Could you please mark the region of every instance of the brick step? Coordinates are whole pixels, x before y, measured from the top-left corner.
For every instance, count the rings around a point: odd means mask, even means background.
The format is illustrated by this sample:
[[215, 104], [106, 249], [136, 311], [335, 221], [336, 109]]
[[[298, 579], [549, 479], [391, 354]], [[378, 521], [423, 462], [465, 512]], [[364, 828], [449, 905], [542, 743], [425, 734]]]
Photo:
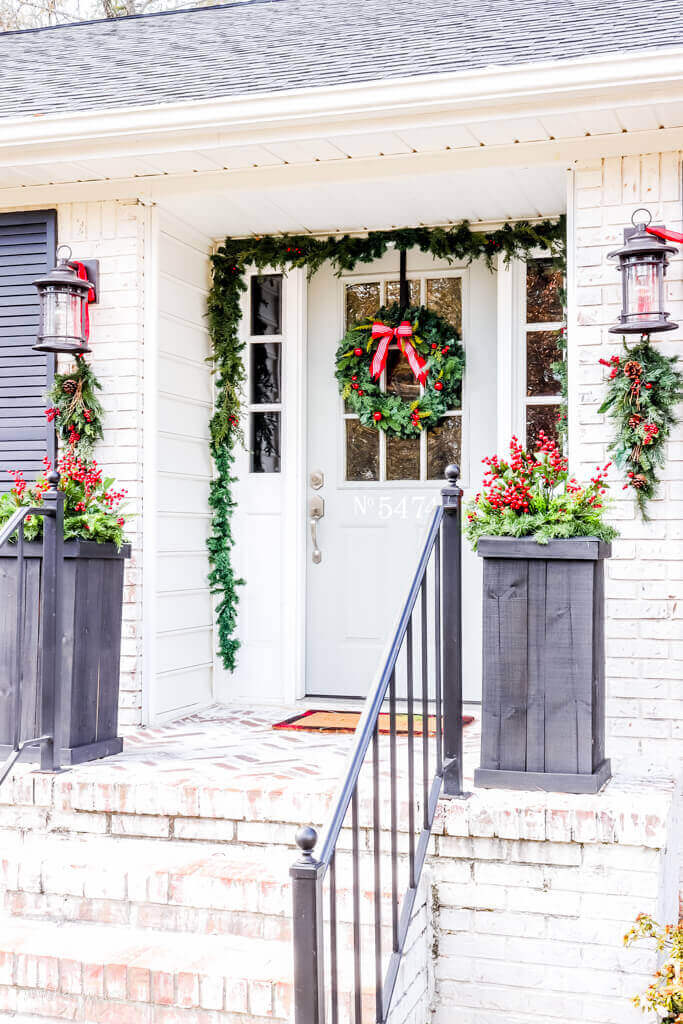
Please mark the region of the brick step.
[[[33, 1024], [67, 1020], [87, 1024], [261, 1024], [290, 1021], [293, 1007], [291, 943], [233, 936], [187, 936], [151, 930], [144, 932], [113, 926], [44, 923], [36, 929], [34, 921], [0, 918], [0, 1018]], [[338, 986], [339, 1024], [352, 1024], [352, 948], [340, 957]], [[371, 949], [364, 954], [363, 1019], [370, 1020], [374, 1011], [374, 992], [369, 987], [373, 973]]]
[[0, 1014], [19, 1013], [45, 1021], [57, 1019], [108, 1024], [234, 1024], [236, 1017], [245, 1021], [288, 1020], [291, 1000], [291, 951], [290, 944], [232, 936], [186, 936], [156, 931], [141, 932], [121, 927], [44, 923], [37, 929], [34, 922], [6, 918], [0, 922]]
[[[284, 853], [261, 848], [104, 837], [79, 838], [37, 835], [4, 842], [0, 859], [0, 877], [5, 911], [12, 916], [45, 920], [127, 925], [134, 928], [287, 940], [291, 937], [291, 898], [289, 868], [296, 855], [292, 850]], [[338, 853], [337, 906], [341, 941], [351, 940], [352, 909], [349, 854]], [[361, 893], [361, 917], [366, 931], [372, 927], [374, 910], [372, 889]], [[384, 862], [385, 906], [388, 902], [389, 869]], [[372, 869], [360, 876], [372, 880]]]

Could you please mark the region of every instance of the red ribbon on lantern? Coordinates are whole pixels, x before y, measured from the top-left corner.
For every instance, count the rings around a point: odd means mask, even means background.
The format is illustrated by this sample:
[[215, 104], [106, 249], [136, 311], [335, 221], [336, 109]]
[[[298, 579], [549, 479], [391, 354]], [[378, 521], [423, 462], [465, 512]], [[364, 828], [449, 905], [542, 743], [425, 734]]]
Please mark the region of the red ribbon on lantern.
[[[86, 341], [89, 340], [89, 332], [90, 328], [89, 317], [89, 311], [88, 306], [90, 302], [95, 302], [96, 297], [94, 288], [90, 288], [84, 307], [84, 334]], [[69, 265], [75, 270], [79, 279], [85, 281], [89, 281], [87, 269], [84, 264], [78, 261], [70, 261]]]
[[678, 233], [667, 229], [662, 229], [646, 226], [645, 228], [646, 232], [656, 236], [664, 240], [669, 240], [683, 245], [683, 234]]
[[403, 320], [397, 328], [392, 328], [378, 321], [373, 323], [371, 334], [372, 340], [381, 339], [370, 366], [370, 374], [373, 379], [378, 379], [385, 367], [390, 343], [395, 338], [401, 350], [405, 356], [417, 381], [424, 385], [427, 379], [426, 361], [419, 355], [413, 345], [407, 340], [413, 336], [412, 326], [409, 321]]

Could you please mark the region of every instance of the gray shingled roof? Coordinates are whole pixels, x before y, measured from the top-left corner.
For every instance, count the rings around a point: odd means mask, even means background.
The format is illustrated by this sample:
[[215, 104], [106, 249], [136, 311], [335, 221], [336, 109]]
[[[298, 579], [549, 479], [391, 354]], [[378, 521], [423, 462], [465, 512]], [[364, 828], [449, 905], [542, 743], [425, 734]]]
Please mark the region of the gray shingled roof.
[[683, 45], [683, 0], [254, 0], [244, 3], [20, 32], [0, 34], [0, 117], [168, 103], [449, 72]]

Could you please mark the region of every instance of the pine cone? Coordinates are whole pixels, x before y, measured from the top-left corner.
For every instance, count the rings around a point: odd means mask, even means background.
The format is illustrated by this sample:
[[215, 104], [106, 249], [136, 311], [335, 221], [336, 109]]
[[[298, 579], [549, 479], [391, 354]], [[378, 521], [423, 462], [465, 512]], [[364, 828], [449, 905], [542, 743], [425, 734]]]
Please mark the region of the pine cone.
[[642, 366], [637, 360], [629, 360], [624, 366], [624, 372], [626, 376], [633, 380], [634, 380], [640, 377], [642, 373]]
[[639, 425], [642, 421], [643, 417], [638, 414], [634, 414], [629, 418], [628, 425], [633, 429]]
[[636, 474], [631, 481], [633, 486], [637, 489], [641, 489], [647, 486], [648, 482], [647, 477], [643, 474]]
[[76, 380], [72, 379], [66, 379], [62, 384], [62, 390], [64, 394], [71, 395], [75, 395], [78, 385]]

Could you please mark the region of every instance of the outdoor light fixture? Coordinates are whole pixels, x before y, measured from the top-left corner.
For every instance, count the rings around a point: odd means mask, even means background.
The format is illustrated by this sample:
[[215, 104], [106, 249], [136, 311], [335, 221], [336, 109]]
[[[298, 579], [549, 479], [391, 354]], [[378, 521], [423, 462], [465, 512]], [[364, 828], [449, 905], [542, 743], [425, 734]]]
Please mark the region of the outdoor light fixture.
[[624, 229], [624, 247], [608, 254], [609, 258], [618, 258], [622, 279], [622, 309], [618, 323], [608, 329], [610, 333], [625, 334], [648, 334], [657, 332], [675, 330], [679, 325], [669, 321], [669, 313], [664, 311], [664, 278], [668, 264], [668, 254], [675, 254], [678, 250], [664, 241], [671, 236], [662, 228], [650, 228], [651, 215], [647, 209], [639, 208], [632, 216], [633, 227]]
[[88, 302], [95, 300], [96, 283], [87, 278], [96, 276], [96, 268], [92, 262], [88, 265], [73, 260], [70, 246], [60, 246], [57, 252], [57, 266], [45, 276], [33, 282], [39, 292], [40, 313], [37, 343], [32, 347], [36, 351], [76, 355], [89, 352], [89, 325]]

